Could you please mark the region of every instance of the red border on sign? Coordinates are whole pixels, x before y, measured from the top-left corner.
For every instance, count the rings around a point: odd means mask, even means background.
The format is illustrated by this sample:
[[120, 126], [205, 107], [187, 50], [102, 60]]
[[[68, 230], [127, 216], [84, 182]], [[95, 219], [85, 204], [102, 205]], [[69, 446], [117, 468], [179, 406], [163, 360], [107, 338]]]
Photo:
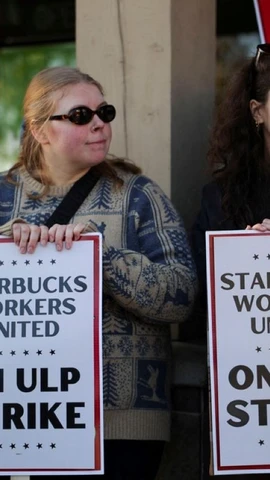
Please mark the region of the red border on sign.
[[[211, 234], [209, 231], [209, 257], [210, 275], [211, 297], [210, 301], [211, 307], [212, 331], [213, 368], [214, 388], [214, 414], [216, 422], [215, 421], [216, 429], [215, 427], [217, 458], [217, 471], [233, 471], [251, 470], [258, 471], [270, 469], [270, 464], [256, 465], [233, 465], [221, 466], [221, 453], [219, 421], [219, 396], [218, 387], [219, 383], [218, 380], [217, 357], [217, 349], [216, 306], [215, 276], [215, 238], [226, 237], [242, 237], [249, 238], [253, 237], [253, 234], [246, 234], [242, 233], [236, 234], [224, 234], [226, 233], [218, 234]], [[259, 236], [269, 236], [269, 233], [260, 233]]]
[[[95, 469], [78, 468], [74, 469], [68, 468], [37, 469], [31, 468], [25, 469], [27, 468], [20, 469], [16, 468], [2, 469], [0, 467], [0, 472], [64, 472], [72, 472], [76, 473], [81, 471], [86, 472], [97, 471], [101, 469], [101, 421], [100, 398], [100, 349], [99, 320], [101, 315], [99, 298], [100, 294], [100, 274], [99, 276], [100, 268], [100, 236], [94, 235], [83, 235], [79, 241], [87, 241], [91, 240], [94, 244], [94, 320], [93, 325], [94, 357], [94, 394], [95, 398], [94, 413], [94, 420], [96, 436], [95, 437]], [[10, 238], [0, 238], [0, 243], [11, 243], [14, 241]]]

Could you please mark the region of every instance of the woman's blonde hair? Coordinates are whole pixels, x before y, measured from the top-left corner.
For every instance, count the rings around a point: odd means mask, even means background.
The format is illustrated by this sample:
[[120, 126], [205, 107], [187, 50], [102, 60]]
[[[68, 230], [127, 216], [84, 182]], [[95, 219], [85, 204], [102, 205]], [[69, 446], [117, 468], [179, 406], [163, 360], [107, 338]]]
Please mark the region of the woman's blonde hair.
[[[24, 129], [22, 136], [20, 153], [18, 160], [8, 173], [8, 180], [12, 179], [14, 171], [23, 166], [29, 174], [37, 179], [46, 186], [50, 185], [50, 180], [43, 161], [42, 147], [31, 132], [31, 127], [33, 123], [38, 130], [42, 130], [55, 110], [56, 98], [55, 93], [71, 85], [75, 85], [79, 83], [84, 83], [96, 86], [103, 96], [105, 94], [100, 83], [87, 74], [80, 71], [79, 69], [70, 67], [51, 67], [43, 70], [36, 74], [31, 81], [27, 89], [24, 99], [23, 107]], [[99, 167], [100, 173], [111, 176], [116, 179], [117, 175], [112, 167], [112, 162], [104, 161]], [[131, 167], [131, 171], [138, 174], [139, 170], [136, 166], [128, 163]], [[113, 164], [120, 163], [117, 159]], [[124, 163], [121, 159], [120, 166]]]

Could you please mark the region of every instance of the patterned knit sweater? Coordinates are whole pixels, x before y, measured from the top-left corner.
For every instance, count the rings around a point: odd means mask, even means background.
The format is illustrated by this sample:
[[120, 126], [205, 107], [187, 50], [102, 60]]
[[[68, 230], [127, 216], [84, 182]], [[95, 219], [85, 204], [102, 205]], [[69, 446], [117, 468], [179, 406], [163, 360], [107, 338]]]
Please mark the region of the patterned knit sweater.
[[[143, 175], [136, 175], [119, 170], [118, 174], [123, 180], [123, 187], [116, 187], [108, 177], [100, 179], [72, 219], [72, 223], [82, 222], [87, 224], [87, 231], [100, 231], [103, 237], [103, 279], [104, 283], [103, 316], [104, 433], [106, 439], [168, 440], [170, 432], [170, 376], [171, 364], [170, 341], [170, 323], [186, 320], [192, 307], [196, 285], [196, 275], [183, 224], [171, 203], [159, 187]], [[30, 198], [29, 194], [42, 192], [42, 185], [22, 170], [18, 177], [19, 183], [15, 185], [6, 182], [4, 173], [0, 175], [0, 234], [10, 235], [11, 219], [19, 218], [36, 225], [44, 224], [70, 188], [51, 186], [44, 197], [37, 199]]]

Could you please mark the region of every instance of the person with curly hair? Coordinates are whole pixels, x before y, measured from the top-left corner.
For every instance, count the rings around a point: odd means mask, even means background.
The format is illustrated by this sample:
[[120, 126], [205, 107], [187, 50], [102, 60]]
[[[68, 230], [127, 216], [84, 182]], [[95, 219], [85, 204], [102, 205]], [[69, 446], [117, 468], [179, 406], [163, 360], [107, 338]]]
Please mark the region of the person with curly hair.
[[[219, 106], [211, 134], [207, 158], [212, 178], [210, 182], [203, 187], [201, 203], [201, 207], [192, 229], [192, 246], [199, 279], [199, 297], [196, 307], [196, 317], [204, 326], [202, 335], [206, 341], [207, 307], [206, 252], [205, 231], [252, 229], [263, 231], [270, 230], [270, 74], [270, 44], [262, 44], [257, 46], [256, 55], [246, 60], [242, 66], [233, 76], [227, 86], [223, 100]], [[209, 478], [208, 469], [210, 462], [210, 444], [209, 431], [204, 430], [204, 445], [202, 455], [204, 459], [204, 479]], [[206, 425], [209, 411], [205, 409]], [[228, 478], [235, 479], [236, 475], [229, 475]]]
[[270, 44], [258, 45], [256, 55], [246, 61], [242, 67], [235, 74], [229, 83], [222, 102], [218, 108], [217, 115], [211, 134], [208, 155], [208, 160], [211, 171], [212, 181], [203, 187], [201, 204], [201, 208], [192, 230], [192, 240], [194, 256], [198, 271], [202, 303], [206, 304], [206, 273], [205, 232], [216, 230], [231, 230], [251, 228], [266, 230], [270, 223], [267, 219], [270, 215], [270, 48]]

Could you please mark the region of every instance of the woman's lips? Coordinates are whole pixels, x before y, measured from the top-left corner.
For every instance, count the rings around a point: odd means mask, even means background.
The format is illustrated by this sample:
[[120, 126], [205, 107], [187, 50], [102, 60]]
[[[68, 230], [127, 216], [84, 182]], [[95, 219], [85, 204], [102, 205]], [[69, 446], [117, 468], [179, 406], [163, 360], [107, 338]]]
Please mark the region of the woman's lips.
[[97, 144], [101, 144], [106, 143], [106, 140], [104, 139], [100, 139], [102, 140], [90, 141], [92, 142], [87, 142], [87, 144], [92, 145]]

